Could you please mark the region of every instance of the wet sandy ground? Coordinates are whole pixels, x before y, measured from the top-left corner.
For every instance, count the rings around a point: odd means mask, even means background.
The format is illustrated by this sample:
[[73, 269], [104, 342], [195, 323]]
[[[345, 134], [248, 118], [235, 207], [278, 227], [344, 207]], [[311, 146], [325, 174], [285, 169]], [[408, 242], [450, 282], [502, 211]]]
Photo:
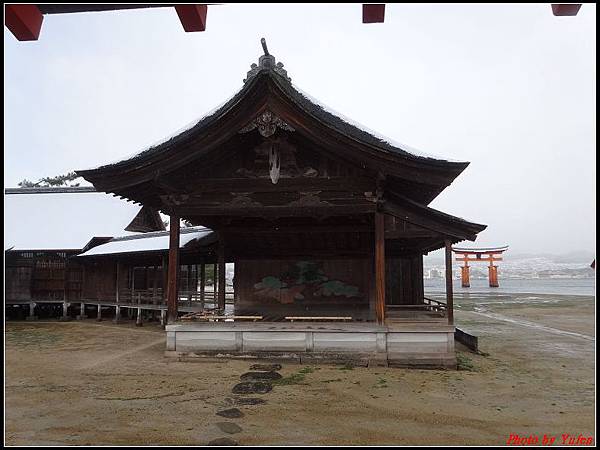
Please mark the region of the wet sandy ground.
[[[214, 414], [218, 411], [234, 406], [237, 396], [230, 390], [255, 361], [226, 360], [182, 363], [163, 357], [164, 334], [156, 324], [137, 328], [131, 324], [115, 325], [109, 322], [68, 322], [8, 323], [6, 327], [6, 445], [62, 445], [143, 444], [203, 445], [216, 438], [228, 437], [242, 444], [309, 444], [504, 444], [511, 433], [559, 436], [564, 433], [594, 437], [594, 398], [595, 300], [591, 297], [524, 295], [504, 296], [474, 296], [457, 299], [456, 324], [480, 337], [480, 348], [487, 356], [459, 350], [459, 360], [473, 369], [456, 371], [311, 366], [283, 363], [284, 382], [268, 393], [251, 396], [266, 399], [266, 404], [239, 407], [244, 417], [229, 420]], [[235, 422], [242, 431], [228, 435], [215, 424], [219, 422]]]

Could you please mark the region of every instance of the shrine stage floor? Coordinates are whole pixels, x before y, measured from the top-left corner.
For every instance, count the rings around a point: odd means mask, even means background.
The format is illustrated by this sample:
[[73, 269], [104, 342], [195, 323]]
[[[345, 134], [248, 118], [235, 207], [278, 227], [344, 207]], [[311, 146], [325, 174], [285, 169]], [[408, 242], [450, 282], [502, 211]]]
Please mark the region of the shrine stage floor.
[[408, 321], [386, 325], [379, 325], [375, 323], [297, 322], [290, 323], [274, 322], [210, 322], [180, 323], [166, 326], [167, 338], [166, 355], [185, 360], [196, 358], [221, 356], [226, 357], [284, 359], [300, 361], [329, 360], [346, 361], [364, 365], [403, 366], [437, 368], [456, 368], [454, 344], [454, 327], [438, 322]]

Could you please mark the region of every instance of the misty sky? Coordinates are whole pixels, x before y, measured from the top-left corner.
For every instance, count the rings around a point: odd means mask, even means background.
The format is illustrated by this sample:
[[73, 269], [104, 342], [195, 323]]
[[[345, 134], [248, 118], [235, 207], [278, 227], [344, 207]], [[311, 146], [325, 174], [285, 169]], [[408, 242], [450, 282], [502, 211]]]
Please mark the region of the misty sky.
[[554, 17], [549, 4], [515, 5], [386, 5], [385, 24], [361, 24], [361, 5], [349, 5], [209, 5], [206, 33], [185, 33], [173, 8], [45, 16], [39, 42], [18, 42], [5, 27], [5, 186], [14, 186], [24, 178], [32, 180], [114, 161], [138, 152], [208, 112], [240, 89], [249, 67], [261, 55], [260, 37], [266, 37], [270, 52], [283, 62], [295, 85], [337, 111], [397, 141], [442, 157], [472, 162], [465, 172], [431, 204], [435, 208], [489, 226], [476, 241], [477, 245], [510, 245], [512, 251], [561, 253], [595, 248], [596, 125], [596, 36], [595, 5], [585, 3], [576, 17]]

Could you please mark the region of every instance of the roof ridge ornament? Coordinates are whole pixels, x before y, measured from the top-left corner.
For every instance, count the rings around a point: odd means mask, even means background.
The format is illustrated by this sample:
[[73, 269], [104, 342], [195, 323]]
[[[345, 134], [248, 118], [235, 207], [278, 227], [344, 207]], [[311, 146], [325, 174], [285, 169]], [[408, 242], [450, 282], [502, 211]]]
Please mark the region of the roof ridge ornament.
[[291, 83], [291, 78], [287, 76], [287, 71], [282, 67], [284, 67], [283, 63], [279, 62], [276, 63], [275, 57], [269, 53], [266, 42], [265, 38], [261, 38], [261, 43], [264, 53], [264, 54], [259, 57], [258, 65], [253, 63], [250, 70], [247, 74], [247, 78], [242, 81], [246, 83], [263, 70], [269, 70], [274, 72], [279, 75], [287, 81]]
[[264, 109], [255, 119], [238, 131], [241, 134], [249, 132], [257, 128], [261, 136], [267, 138], [275, 134], [277, 127], [287, 131], [295, 131], [295, 129], [284, 121], [269, 109]]

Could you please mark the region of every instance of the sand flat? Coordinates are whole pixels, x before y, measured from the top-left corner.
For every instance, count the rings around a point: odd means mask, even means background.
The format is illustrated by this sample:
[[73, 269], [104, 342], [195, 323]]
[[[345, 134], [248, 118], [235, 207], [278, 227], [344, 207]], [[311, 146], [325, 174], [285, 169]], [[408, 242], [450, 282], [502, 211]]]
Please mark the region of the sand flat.
[[[451, 371], [386, 368], [348, 368], [326, 365], [307, 366], [283, 362], [280, 373], [293, 381], [260, 396], [265, 404], [237, 406], [245, 416], [232, 420], [243, 430], [231, 436], [241, 444], [505, 444], [510, 433], [559, 436], [564, 433], [594, 437], [594, 397], [595, 301], [593, 297], [548, 296], [550, 301], [492, 303], [488, 297], [483, 310], [475, 308], [482, 299], [459, 300], [460, 309], [456, 313], [457, 324], [480, 336], [480, 349], [490, 355], [477, 355], [459, 348], [460, 358], [474, 370]], [[147, 324], [142, 328], [89, 320], [84, 322], [8, 322], [6, 328], [6, 444], [15, 445], [203, 444], [226, 435], [214, 424], [224, 421], [215, 412], [235, 405], [235, 396], [230, 390], [255, 361], [223, 360], [184, 363], [163, 357], [164, 333], [158, 326]], [[574, 334], [553, 333], [547, 329], [560, 330]], [[498, 314], [493, 318], [480, 313]]]

